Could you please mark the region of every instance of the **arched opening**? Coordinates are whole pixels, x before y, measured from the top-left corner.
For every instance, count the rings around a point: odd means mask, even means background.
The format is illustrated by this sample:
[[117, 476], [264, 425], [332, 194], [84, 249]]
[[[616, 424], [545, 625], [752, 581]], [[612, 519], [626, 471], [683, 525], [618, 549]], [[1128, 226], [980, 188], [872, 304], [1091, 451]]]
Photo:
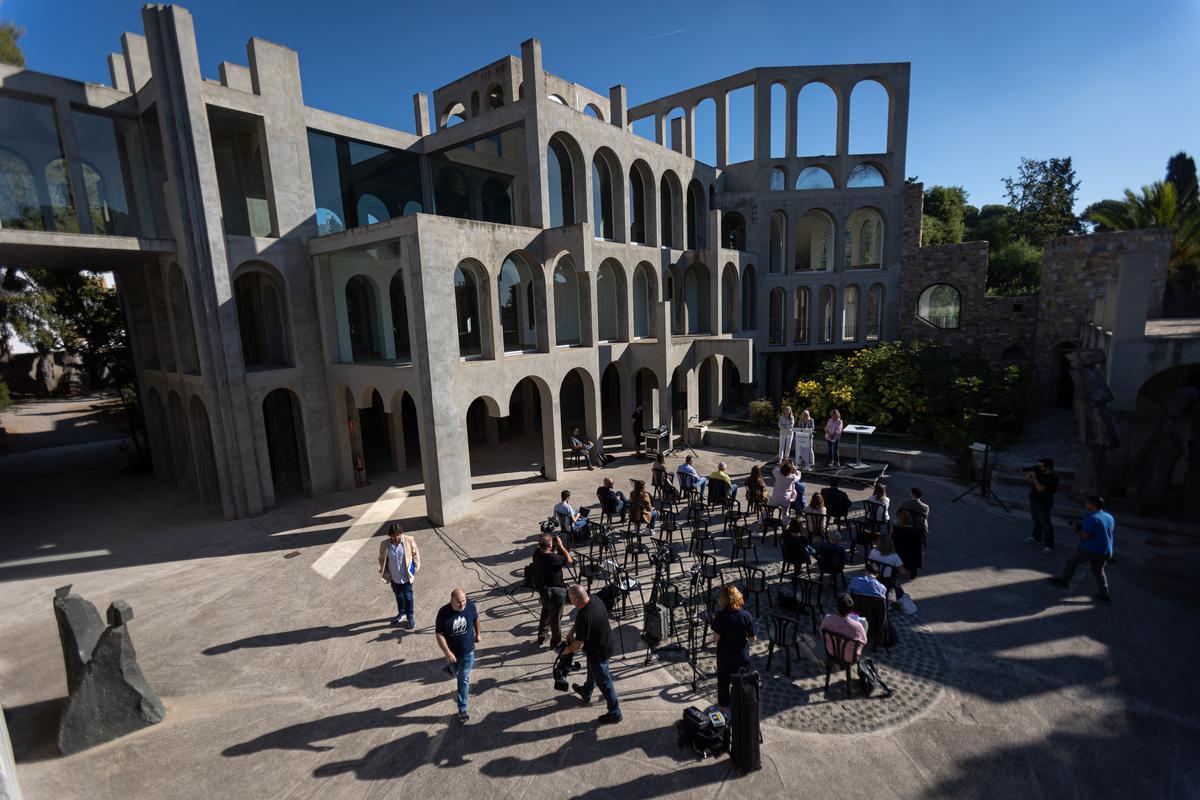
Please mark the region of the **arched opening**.
[[828, 85], [815, 81], [804, 86], [799, 93], [797, 100], [797, 119], [796, 123], [797, 137], [797, 155], [801, 157], [827, 156], [836, 154], [838, 106], [837, 96]]
[[850, 95], [849, 136], [849, 152], [853, 154], [869, 153], [882, 154], [888, 152], [889, 115], [889, 97], [886, 88], [876, 80], [864, 80], [855, 85]]
[[660, 183], [660, 246], [676, 249], [681, 243], [675, 234], [679, 221], [677, 217], [681, 208], [681, 186], [675, 174], [669, 170], [663, 173]]
[[639, 338], [651, 338], [655, 337], [654, 316], [657, 308], [656, 295], [656, 279], [651, 267], [647, 262], [642, 262], [635, 268], [633, 291], [634, 319], [634, 337]]
[[820, 344], [829, 344], [833, 342], [834, 336], [834, 290], [832, 286], [826, 285], [820, 290], [819, 301], [819, 311], [818, 320], [819, 340]]
[[819, 166], [810, 166], [805, 168], [798, 174], [795, 186], [796, 190], [801, 191], [835, 189], [834, 179], [828, 170]]
[[381, 359], [382, 353], [378, 329], [377, 312], [378, 306], [373, 282], [364, 275], [355, 275], [348, 280], [345, 288], [346, 309], [352, 356], [355, 362]]
[[171, 442], [164, 404], [159, 393], [153, 386], [145, 393], [144, 418], [155, 474], [160, 479], [174, 481], [175, 471], [175, 460], [171, 448]]
[[567, 373], [559, 388], [560, 410], [560, 426], [565, 454], [570, 455], [570, 436], [575, 429], [579, 430], [581, 439], [590, 439], [595, 441], [599, 434], [596, 429], [599, 422], [595, 406], [594, 381], [591, 375], [578, 367]]
[[757, 299], [756, 274], [753, 266], [749, 265], [743, 270], [741, 299], [742, 309], [742, 330], [757, 330]]
[[624, 333], [625, 303], [625, 290], [624, 273], [619, 263], [612, 259], [606, 259], [599, 268], [596, 281], [598, 324], [598, 333], [600, 341], [615, 341], [628, 339]]
[[581, 321], [582, 317], [581, 298], [578, 275], [572, 259], [568, 256], [563, 256], [554, 269], [553, 277], [555, 304], [555, 329], [557, 345], [578, 345], [581, 341]]
[[721, 371], [722, 388], [721, 399], [721, 413], [725, 416], [740, 416], [747, 404], [743, 395], [744, 391], [741, 381], [740, 374], [732, 359], [727, 357], [722, 360]]
[[436, 210], [439, 215], [464, 219], [471, 218], [470, 199], [467, 181], [462, 171], [456, 168], [444, 168], [438, 173], [435, 184], [435, 200]]
[[603, 433], [604, 445], [606, 450], [619, 448], [621, 444], [622, 422], [624, 418], [622, 402], [623, 384], [620, 369], [617, 363], [613, 362], [607, 366], [601, 376], [600, 391], [600, 419]]
[[769, 293], [768, 344], [773, 345], [782, 345], [783, 341], [785, 293], [784, 289], [776, 287]]
[[276, 504], [287, 498], [311, 492], [302, 410], [299, 398], [288, 389], [280, 388], [272, 391], [264, 398], [263, 407], [264, 427]]
[[[286, 289], [274, 269], [264, 264], [243, 269], [235, 279], [233, 289], [237, 310], [244, 362], [247, 368], [266, 368], [286, 366], [290, 364], [287, 329]], [[367, 312], [373, 313], [373, 295], [369, 285], [364, 290], [369, 293]], [[347, 292], [348, 299], [351, 291], [348, 285]]]
[[1199, 477], [1200, 464], [1195, 461], [1196, 443], [1200, 437], [1200, 364], [1184, 363], [1166, 369], [1150, 377], [1138, 391], [1129, 430], [1128, 450], [1130, 457], [1128, 473], [1138, 514], [1158, 517], [1175, 510], [1174, 517], [1191, 520], [1188, 510]]
[[715, 419], [719, 416], [717, 401], [719, 397], [719, 371], [716, 365], [716, 356], [710, 356], [702, 361], [698, 371], [698, 411], [699, 421], [707, 421]]
[[219, 480], [216, 463], [209, 418], [201, 397], [193, 395], [189, 404], [189, 411], [191, 427], [191, 438], [194, 445], [197, 485], [202, 505], [219, 505], [221, 501]]
[[591, 117], [599, 120], [603, 122], [605, 119], [603, 112], [599, 107], [592, 103], [585, 104], [584, 114]]
[[783, 191], [787, 189], [787, 181], [785, 168], [780, 167], [776, 167], [771, 170], [769, 187], [770, 191]]
[[356, 205], [359, 225], [368, 225], [378, 223], [390, 219], [390, 213], [382, 200], [371, 194], [364, 194], [359, 197]]
[[867, 304], [867, 317], [865, 337], [867, 341], [878, 341], [882, 338], [883, 330], [883, 311], [884, 289], [883, 284], [874, 284], [869, 288]]
[[683, 335], [687, 329], [685, 319], [686, 313], [684, 295], [684, 280], [677, 266], [673, 264], [668, 267], [664, 299], [670, 303], [671, 315], [671, 335]]
[[711, 333], [710, 315], [711, 304], [710, 295], [710, 276], [708, 268], [702, 264], [697, 263], [689, 266], [685, 274], [685, 304], [687, 316], [686, 330], [690, 334]]
[[596, 238], [610, 240], [614, 239], [614, 195], [612, 174], [606, 159], [599, 152], [593, 157], [592, 166], [593, 213], [594, 234]]
[[725, 248], [741, 251], [746, 250], [746, 227], [744, 217], [739, 212], [730, 212], [722, 216], [722, 223], [721, 246]]
[[865, 188], [882, 187], [886, 184], [884, 177], [880, 170], [871, 164], [859, 164], [852, 169], [847, 180], [847, 188]]
[[26, 159], [14, 152], [5, 148], [0, 148], [0, 228], [13, 229], [42, 230], [46, 228], [33, 171]]
[[504, 224], [513, 224], [513, 208], [510, 182], [496, 177], [488, 177], [481, 186], [481, 207], [483, 221]]
[[168, 268], [168, 290], [170, 297], [171, 309], [180, 356], [180, 366], [183, 372], [189, 374], [200, 374], [197, 344], [191, 303], [187, 283], [179, 264], [173, 263]]
[[1055, 406], [1063, 408], [1069, 408], [1073, 406], [1074, 398], [1074, 383], [1071, 377], [1069, 355], [1077, 350], [1076, 344], [1072, 342], [1061, 342], [1055, 346]]
[[[694, 107], [692, 116], [693, 124], [691, 143], [693, 150], [691, 154], [695, 160], [711, 166], [717, 166], [718, 160], [716, 135], [717, 129], [717, 110], [716, 101], [712, 98], [705, 98]], [[686, 124], [684, 136], [687, 137]], [[734, 126], [730, 125], [731, 133]]]
[[196, 492], [196, 475], [193, 461], [189, 427], [180, 396], [177, 392], [171, 391], [168, 396], [167, 406], [168, 418], [168, 427], [171, 437], [171, 451], [175, 459], [174, 472], [178, 489], [183, 492], [191, 494]]
[[550, 227], [558, 227], [575, 224], [581, 220], [577, 215], [577, 191], [581, 184], [577, 178], [576, 161], [573, 157], [573, 153], [578, 150], [573, 141], [560, 132], [550, 139], [547, 154], [547, 178], [549, 194], [550, 218]]
[[783, 272], [786, 255], [786, 245], [785, 240], [787, 225], [787, 218], [785, 212], [776, 210], [772, 213], [770, 219], [769, 266], [769, 273], [778, 274]]
[[457, 101], [448, 105], [444, 110], [440, 124], [440, 128], [447, 128], [461, 123], [466, 121], [466, 110], [462, 103]]
[[629, 210], [630, 242], [640, 244], [647, 244], [650, 232], [653, 228], [652, 215], [652, 202], [653, 180], [648, 166], [644, 161], [636, 160], [629, 170], [629, 195], [628, 206]]
[[706, 214], [706, 200], [704, 190], [699, 181], [694, 179], [688, 184], [686, 208], [687, 212], [686, 249], [694, 251], [705, 248], [704, 222]]
[[[403, 447], [405, 469], [416, 469], [420, 474], [422, 467], [422, 456], [419, 433], [420, 429], [419, 418], [414, 400], [408, 392], [403, 392], [400, 399], [399, 417], [401, 428], [400, 440]], [[396, 411], [393, 411], [393, 424], [395, 424]]]
[[687, 130], [685, 110], [681, 107], [676, 107], [669, 112], [664, 120], [667, 145], [671, 150], [689, 156], [686, 138]]
[[402, 363], [412, 363], [406, 292], [402, 271], [397, 271], [393, 275], [389, 284], [389, 297], [391, 309], [391, 328], [394, 351], [396, 360]]
[[659, 382], [655, 373], [647, 368], [641, 368], [634, 374], [634, 404], [643, 406], [644, 423], [647, 428], [656, 427], [661, 424], [659, 420]]
[[482, 346], [483, 342], [482, 336], [483, 322], [481, 315], [480, 289], [482, 270], [474, 264], [464, 261], [454, 271], [454, 289], [460, 351], [460, 357], [468, 358], [481, 356], [483, 352]]
[[845, 287], [843, 298], [842, 314], [841, 337], [842, 342], [855, 342], [858, 337], [858, 304], [859, 290], [857, 286], [852, 285]]
[[793, 342], [800, 345], [809, 343], [809, 315], [810, 293], [809, 287], [797, 287], [795, 298], [794, 337]]
[[917, 317], [935, 328], [945, 330], [957, 330], [960, 326], [961, 297], [957, 289], [947, 284], [934, 284], [923, 290], [918, 299]]
[[378, 390], [373, 390], [370, 397], [370, 406], [360, 409], [358, 414], [361, 431], [362, 452], [367, 479], [371, 479], [385, 472], [393, 470], [395, 466], [394, 455], [392, 449], [392, 419]]
[[690, 370], [684, 365], [680, 365], [673, 371], [670, 384], [672, 416], [671, 421], [674, 435], [684, 435], [691, 421], [688, 417], [689, 401], [688, 392], [689, 394], [688, 378]]
[[724, 266], [722, 280], [721, 329], [722, 333], [733, 333], [737, 327], [735, 317], [738, 307], [738, 299], [737, 295], [738, 287], [737, 269], [731, 263]]
[[523, 257], [513, 253], [504, 260], [497, 280], [500, 318], [505, 353], [533, 351], [537, 348], [537, 310], [534, 302], [537, 292], [535, 287], [534, 272]]
[[501, 108], [504, 104], [504, 96], [502, 87], [498, 84], [493, 84], [487, 91], [487, 105], [489, 109], [496, 109]]
[[787, 127], [787, 103], [788, 91], [786, 85], [781, 82], [776, 82], [771, 85], [770, 98], [771, 122], [771, 139], [770, 158], [784, 158], [788, 156]]
[[831, 266], [833, 258], [834, 226], [832, 218], [822, 211], [810, 210], [797, 219], [795, 227], [795, 246], [794, 271], [827, 270]]
[[552, 93], [548, 95], [549, 100], [560, 105], [570, 108], [570, 105], [565, 98], [557, 94]]

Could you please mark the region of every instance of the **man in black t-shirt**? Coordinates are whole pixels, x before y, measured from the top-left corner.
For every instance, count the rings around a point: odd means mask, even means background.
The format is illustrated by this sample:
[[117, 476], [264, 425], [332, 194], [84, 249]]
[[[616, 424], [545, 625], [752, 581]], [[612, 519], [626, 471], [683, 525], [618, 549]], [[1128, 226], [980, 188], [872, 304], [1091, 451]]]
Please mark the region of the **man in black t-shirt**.
[[457, 679], [456, 699], [459, 719], [464, 723], [469, 720], [467, 705], [471, 671], [474, 663], [475, 647], [480, 640], [480, 631], [477, 611], [474, 603], [468, 600], [464, 589], [458, 587], [452, 591], [450, 602], [439, 610], [435, 623], [436, 639], [448, 663], [448, 669]]
[[563, 545], [560, 537], [543, 534], [539, 540], [539, 546], [533, 556], [533, 563], [541, 604], [541, 612], [537, 632], [537, 644], [539, 648], [545, 644], [546, 630], [548, 626], [551, 633], [550, 647], [557, 647], [561, 642], [562, 636], [560, 623], [563, 609], [567, 598], [566, 587], [563, 577], [563, 567], [573, 564], [573, 559], [570, 553]]
[[575, 684], [571, 687], [580, 697], [585, 705], [590, 703], [593, 689], [598, 687], [607, 704], [607, 712], [597, 720], [602, 724], [619, 723], [623, 717], [609, 670], [609, 660], [612, 650], [612, 635], [607, 609], [598, 597], [591, 597], [582, 586], [576, 584], [569, 587], [569, 599], [577, 611], [575, 625], [565, 652], [574, 653], [582, 649], [586, 657], [587, 679], [583, 685]]
[[1054, 461], [1049, 458], [1042, 458], [1034, 465], [1017, 468], [1025, 474], [1025, 478], [1030, 484], [1029, 501], [1033, 527], [1031, 534], [1027, 542], [1044, 544], [1043, 551], [1046, 555], [1054, 551], [1054, 534], [1051, 516], [1055, 495], [1059, 485], [1059, 479], [1054, 470]]

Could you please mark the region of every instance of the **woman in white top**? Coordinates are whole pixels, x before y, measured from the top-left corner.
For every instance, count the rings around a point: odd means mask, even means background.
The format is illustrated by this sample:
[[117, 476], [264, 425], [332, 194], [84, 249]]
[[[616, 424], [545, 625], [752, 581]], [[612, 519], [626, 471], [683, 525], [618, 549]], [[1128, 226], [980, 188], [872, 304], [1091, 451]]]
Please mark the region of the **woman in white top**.
[[890, 536], [885, 535], [880, 537], [878, 542], [868, 555], [868, 560], [878, 562], [884, 565], [881, 569], [880, 579], [884, 580], [896, 576], [892, 583], [895, 590], [897, 602], [905, 594], [900, 585], [900, 578], [905, 576], [906, 572], [901, 559], [895, 550]]
[[840, 413], [837, 409], [833, 409], [827, 422], [825, 428], [824, 438], [828, 442], [829, 450], [830, 466], [840, 466], [839, 444], [844, 429], [844, 425]]
[[[798, 467], [802, 470], [812, 469], [815, 461], [812, 442], [815, 431], [815, 423], [808, 409], [804, 409], [796, 422], [793, 430], [794, 452], [794, 459]], [[807, 431], [807, 436], [800, 435]]]
[[794, 420], [790, 406], [784, 405], [781, 411], [781, 415], [778, 420], [779, 436], [779, 449], [776, 461], [781, 463], [788, 456], [791, 446]]
[[773, 470], [774, 480], [772, 491], [768, 504], [780, 508], [782, 516], [786, 518], [786, 512], [790, 507], [796, 496], [795, 485], [799, 479], [799, 475], [790, 461], [785, 459], [782, 463]]
[[886, 492], [886, 486], [882, 483], [876, 483], [871, 496], [865, 500], [868, 519], [879, 524], [886, 524], [890, 522], [889, 509], [890, 500]]

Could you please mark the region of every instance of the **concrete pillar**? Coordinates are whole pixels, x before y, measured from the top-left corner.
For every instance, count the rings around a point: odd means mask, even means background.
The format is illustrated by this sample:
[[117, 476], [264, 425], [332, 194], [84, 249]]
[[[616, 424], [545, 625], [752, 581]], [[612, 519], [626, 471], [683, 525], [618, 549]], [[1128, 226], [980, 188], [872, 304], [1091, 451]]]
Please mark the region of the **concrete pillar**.
[[553, 481], [560, 479], [564, 473], [563, 454], [563, 436], [560, 423], [561, 413], [561, 404], [557, 392], [543, 387], [538, 387], [541, 394], [543, 454], [543, 467], [546, 478]]
[[221, 84], [229, 88], [248, 93], [255, 93], [254, 82], [250, 69], [244, 66], [227, 61], [222, 61], [218, 68], [218, 74]]
[[670, 145], [672, 150], [682, 154], [686, 154], [684, 136], [683, 138], [684, 128], [684, 119], [677, 117], [670, 120], [671, 130], [671, 140]]
[[621, 85], [617, 85], [610, 88], [609, 92], [610, 106], [610, 123], [615, 126], [623, 130], [627, 129], [627, 113], [628, 109], [627, 100], [627, 90], [625, 86]]
[[428, 103], [428, 96], [423, 93], [417, 93], [413, 95], [414, 119], [414, 127], [417, 136], [422, 137], [427, 136], [431, 133]]
[[755, 100], [754, 127], [754, 159], [759, 160], [769, 159], [771, 155], [771, 119], [772, 115], [771, 106], [771, 83], [761, 78], [754, 84]]
[[419, 164], [421, 185], [422, 201], [422, 210], [426, 213], [434, 214], [436, 210], [436, 206], [433, 180], [432, 163], [430, 159], [427, 155], [423, 154], [419, 156]]
[[893, 166], [894, 175], [888, 175], [889, 184], [897, 184], [905, 179], [905, 157], [907, 150], [907, 127], [909, 107], [909, 80], [910, 64], [897, 65], [903, 74], [897, 82], [900, 88], [890, 90], [890, 111], [888, 123], [888, 154], [894, 157]]
[[[798, 122], [797, 118], [798, 110], [798, 89], [790, 84], [785, 83], [787, 96], [786, 103], [786, 118], [785, 122], [786, 132], [785, 154], [787, 158], [796, 158], [798, 149]], [[795, 176], [788, 176], [793, 185], [784, 187], [789, 190], [794, 186]]]
[[550, 213], [545, 154], [550, 139], [541, 129], [539, 108], [548, 100], [544, 97], [542, 64], [540, 40], [530, 38], [521, 44], [522, 77], [527, 104], [526, 121], [526, 149], [527, 173], [530, 177], [529, 193], [530, 215], [529, 226], [543, 229], [549, 224]]
[[117, 53], [110, 53], [108, 57], [108, 65], [111, 83], [113, 88], [119, 91], [126, 92], [131, 91], [123, 54]]
[[408, 463], [408, 456], [404, 439], [403, 430], [402, 393], [397, 392], [386, 417], [388, 425], [388, 433], [391, 445], [392, 463], [393, 470], [400, 471], [407, 469]]
[[135, 93], [145, 86], [152, 76], [151, 63], [147, 38], [134, 33], [126, 32], [121, 37], [122, 48], [126, 64], [127, 80], [131, 90]]
[[723, 92], [716, 96], [716, 110], [715, 114], [716, 132], [716, 164], [717, 168], [723, 168], [728, 164], [729, 152], [728, 94]]
[[655, 121], [655, 139], [656, 143], [662, 146], [666, 146], [666, 117], [661, 113], [656, 113], [654, 117]]
[[683, 148], [682, 153], [690, 158], [695, 158], [695, 106], [684, 109], [683, 124], [684, 129]]
[[850, 93], [852, 88], [840, 84], [836, 92], [838, 99], [837, 134], [836, 155], [841, 156], [848, 154], [849, 149]]
[[68, 171], [70, 193], [81, 233], [86, 234], [94, 233], [79, 147], [75, 134], [69, 100], [59, 97], [54, 100], [54, 112]]

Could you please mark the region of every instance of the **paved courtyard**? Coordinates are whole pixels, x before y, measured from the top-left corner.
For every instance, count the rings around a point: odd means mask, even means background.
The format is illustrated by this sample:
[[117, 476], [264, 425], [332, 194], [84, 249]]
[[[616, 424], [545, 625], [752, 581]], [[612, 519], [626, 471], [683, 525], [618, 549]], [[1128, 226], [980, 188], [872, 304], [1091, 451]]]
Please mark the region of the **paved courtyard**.
[[[255, 519], [227, 522], [146, 476], [127, 475], [113, 441], [73, 450], [22, 454], [19, 468], [0, 467], [0, 689], [26, 798], [244, 798], [805, 796], [810, 797], [1200, 797], [1200, 689], [1195, 681], [1198, 538], [1118, 528], [1112, 607], [1094, 605], [1089, 574], [1078, 574], [1074, 591], [1061, 592], [1043, 581], [1063, 560], [1024, 543], [1027, 516], [983, 505], [974, 497], [950, 503], [962, 487], [940, 479], [895, 474], [889, 484], [897, 497], [918, 482], [934, 510], [926, 570], [908, 585], [919, 613], [899, 621], [901, 642], [877, 658], [896, 695], [846, 700], [839, 680], [827, 694], [810, 631], [787, 678], [779, 654], [764, 677], [763, 770], [740, 778], [727, 760], [696, 761], [677, 748], [671, 726], [687, 705], [713, 702], [712, 684], [693, 694], [674, 647], [645, 665], [639, 619], [629, 616], [621, 628], [628, 656], [613, 663], [626, 720], [618, 726], [596, 727], [602, 703], [582, 709], [574, 696], [552, 691], [549, 651], [534, 647], [537, 599], [515, 588], [542, 520], [564, 487], [589, 500], [603, 474], [627, 491], [629, 477], [649, 477], [648, 463], [625, 455], [606, 471], [571, 470], [559, 485], [481, 464], [473, 518], [445, 529], [428, 526], [416, 474], [391, 475], [362, 489], [287, 505]], [[128, 600], [136, 613], [130, 628], [143, 670], [168, 707], [164, 723], [68, 758], [57, 755], [51, 731], [66, 681], [50, 602], [54, 588], [68, 583], [103, 610], [114, 599]], [[463, 585], [479, 605], [483, 628], [468, 726], [459, 725], [430, 624], [455, 585]], [[394, 600], [375, 572], [381, 520], [401, 519], [420, 544], [423, 566], [416, 589], [418, 630], [402, 633], [388, 626]], [[753, 463], [749, 455], [698, 451], [703, 472], [723, 458], [741, 478]], [[779, 556], [775, 547], [759, 545], [759, 556], [768, 568]]]

